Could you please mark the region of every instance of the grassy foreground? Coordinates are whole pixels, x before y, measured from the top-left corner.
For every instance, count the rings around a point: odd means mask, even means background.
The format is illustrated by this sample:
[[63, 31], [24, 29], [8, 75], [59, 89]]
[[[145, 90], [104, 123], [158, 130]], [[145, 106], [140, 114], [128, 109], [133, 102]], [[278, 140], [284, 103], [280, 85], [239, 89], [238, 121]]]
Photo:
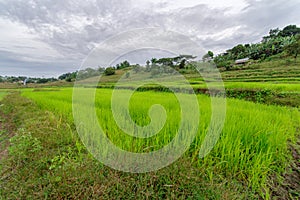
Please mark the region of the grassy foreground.
[[[269, 106], [236, 100], [228, 100], [226, 122], [219, 141], [210, 154], [203, 159], [198, 159], [198, 153], [210, 121], [210, 99], [205, 96], [198, 96], [201, 118], [198, 134], [190, 148], [182, 158], [167, 168], [155, 172], [144, 174], [133, 174], [118, 172], [102, 165], [89, 154], [78, 138], [72, 119], [72, 89], [37, 90], [33, 91], [28, 89], [23, 91], [22, 95], [34, 100], [29, 100], [16, 94], [10, 95], [4, 99], [2, 112], [9, 114], [16, 121], [17, 133], [11, 140], [8, 158], [3, 161], [1, 176], [1, 196], [8, 198], [104, 198], [124, 198], [193, 199], [229, 199], [262, 198], [268, 199], [274, 195], [278, 195], [277, 188], [271, 181], [279, 183], [291, 159], [288, 147], [289, 142], [296, 143], [296, 130], [300, 120], [299, 111], [295, 108], [286, 108], [275, 106]], [[153, 138], [149, 140], [137, 140], [125, 135], [115, 124], [109, 105], [112, 90], [106, 89], [98, 89], [96, 102], [99, 121], [112, 142], [126, 150], [141, 152], [145, 151], [145, 146], [151, 146], [158, 149], [168, 143], [174, 137], [179, 119], [172, 116], [178, 116], [178, 103], [172, 94], [149, 92], [137, 92], [132, 98], [130, 106], [132, 119], [143, 125], [149, 123], [147, 112], [151, 105], [161, 103], [165, 108], [168, 115], [166, 126]], [[296, 190], [281, 194], [281, 198], [287, 198], [283, 195], [299, 195]], [[127, 91], [121, 91], [126, 95]]]
[[8, 92], [2, 91], [0, 89], [0, 102], [2, 100], [7, 93]]
[[238, 182], [233, 182], [219, 176], [210, 177], [206, 168], [193, 165], [190, 159], [185, 156], [168, 167], [158, 171], [144, 174], [137, 174], [125, 173], [113, 170], [101, 164], [90, 155], [80, 141], [72, 124], [61, 114], [40, 108], [42, 104], [38, 104], [21, 96], [17, 93], [9, 95], [1, 102], [3, 106], [0, 111], [2, 118], [1, 122], [9, 123], [11, 128], [1, 126], [1, 144], [6, 141], [10, 141], [10, 147], [1, 145], [1, 153], [8, 149], [8, 153], [1, 154], [0, 197], [4, 199], [154, 199], [219, 199], [223, 198], [228, 199], [244, 198], [257, 195], [250, 190], [243, 191], [247, 187]]

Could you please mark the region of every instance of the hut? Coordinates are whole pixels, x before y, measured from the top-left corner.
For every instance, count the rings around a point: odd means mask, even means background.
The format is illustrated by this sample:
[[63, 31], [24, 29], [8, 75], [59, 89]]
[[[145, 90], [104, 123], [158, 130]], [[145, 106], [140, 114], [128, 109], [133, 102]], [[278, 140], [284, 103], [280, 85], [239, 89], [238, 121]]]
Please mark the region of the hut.
[[250, 59], [248, 58], [242, 58], [244, 59], [239, 59], [235, 61], [235, 64], [240, 65], [248, 63]]

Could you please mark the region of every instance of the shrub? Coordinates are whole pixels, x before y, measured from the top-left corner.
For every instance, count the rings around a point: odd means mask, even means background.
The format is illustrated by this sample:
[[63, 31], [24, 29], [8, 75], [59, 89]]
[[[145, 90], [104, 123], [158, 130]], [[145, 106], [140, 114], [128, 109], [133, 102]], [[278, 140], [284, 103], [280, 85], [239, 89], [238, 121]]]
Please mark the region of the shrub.
[[104, 74], [107, 76], [114, 75], [116, 70], [114, 69], [116, 68], [110, 67], [109, 67], [105, 69]]

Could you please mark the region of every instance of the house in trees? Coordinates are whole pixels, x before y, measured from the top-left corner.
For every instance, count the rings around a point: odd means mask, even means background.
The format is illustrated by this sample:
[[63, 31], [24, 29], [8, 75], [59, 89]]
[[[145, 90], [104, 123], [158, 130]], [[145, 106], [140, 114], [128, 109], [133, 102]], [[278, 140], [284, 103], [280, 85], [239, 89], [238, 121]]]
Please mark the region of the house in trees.
[[238, 65], [243, 65], [248, 63], [249, 62], [249, 58], [242, 58], [244, 59], [239, 59], [235, 61], [235, 64]]

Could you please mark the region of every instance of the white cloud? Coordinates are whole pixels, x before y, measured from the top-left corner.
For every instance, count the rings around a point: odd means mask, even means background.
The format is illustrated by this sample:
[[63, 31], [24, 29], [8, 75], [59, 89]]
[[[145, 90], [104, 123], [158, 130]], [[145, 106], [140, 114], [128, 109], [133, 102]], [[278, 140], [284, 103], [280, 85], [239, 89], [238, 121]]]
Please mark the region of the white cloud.
[[235, 13], [240, 11], [247, 6], [249, 6], [247, 2], [243, 0], [225, 0], [227, 1], [221, 0], [183, 0], [185, 1], [179, 0], [171, 0], [173, 1], [165, 0], [133, 0], [134, 4], [139, 4], [141, 8], [151, 5], [161, 5], [155, 8], [159, 11], [170, 11], [175, 10], [192, 7], [196, 6], [201, 4], [206, 5], [210, 8], [217, 8], [222, 9], [226, 8], [230, 9], [226, 12], [232, 13]]
[[28, 27], [18, 23], [14, 23], [7, 19], [0, 19], [0, 25], [1, 29], [0, 36], [0, 51], [5, 51], [10, 52], [21, 55], [21, 58], [25, 61], [36, 62], [34, 61], [43, 62], [47, 62], [52, 61], [56, 59], [62, 58], [58, 52], [51, 47], [46, 43], [41, 41], [40, 38], [32, 34], [28, 28]]
[[72, 0], [58, 0], [28, 1], [11, 0], [7, 1], [0, 1], [0, 68], [2, 72], [8, 73], [9, 69], [7, 66], [14, 66], [13, 71], [18, 67], [22, 70], [27, 62], [28, 71], [34, 74], [37, 67], [30, 67], [29, 62], [48, 72], [52, 69], [60, 73], [58, 68], [45, 69], [45, 66], [62, 66], [63, 70], [70, 71], [75, 65], [79, 66], [83, 58], [98, 44], [108, 38], [121, 32], [136, 28], [157, 27], [178, 32], [188, 36], [198, 43], [206, 48], [219, 52], [240, 43], [249, 43], [257, 41], [272, 28], [281, 27], [290, 24], [300, 24], [299, 12], [300, 6], [298, 0], [265, 0], [261, 1], [251, 0], [175, 0], [171, 1], [163, 0], [94, 0], [90, 1]]

